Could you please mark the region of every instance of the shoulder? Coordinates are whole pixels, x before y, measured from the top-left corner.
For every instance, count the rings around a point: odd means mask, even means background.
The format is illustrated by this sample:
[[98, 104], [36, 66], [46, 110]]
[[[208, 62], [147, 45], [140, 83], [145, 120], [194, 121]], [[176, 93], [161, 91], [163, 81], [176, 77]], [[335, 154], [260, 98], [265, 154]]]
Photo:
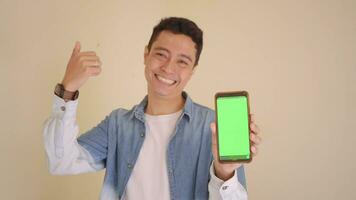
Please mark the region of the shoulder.
[[129, 114], [131, 110], [130, 110], [123, 108], [117, 108], [113, 110], [110, 114], [111, 117], [125, 116], [125, 115]]
[[110, 114], [106, 117], [111, 121], [118, 121], [124, 119], [130, 119], [133, 115], [133, 109], [129, 110], [125, 108], [117, 108], [113, 110], [112, 110]]
[[[198, 132], [200, 132], [197, 130], [201, 130], [201, 133], [209, 133], [210, 128], [210, 124], [215, 121], [215, 111], [208, 107], [194, 102], [193, 104], [192, 102], [191, 116], [190, 120], [194, 130]], [[211, 134], [202, 134], [208, 136]]]
[[195, 102], [194, 101], [192, 105], [193, 109], [193, 113], [195, 116], [200, 118], [203, 117], [207, 119], [214, 119], [215, 115], [215, 111], [212, 109], [206, 106], [199, 104]]

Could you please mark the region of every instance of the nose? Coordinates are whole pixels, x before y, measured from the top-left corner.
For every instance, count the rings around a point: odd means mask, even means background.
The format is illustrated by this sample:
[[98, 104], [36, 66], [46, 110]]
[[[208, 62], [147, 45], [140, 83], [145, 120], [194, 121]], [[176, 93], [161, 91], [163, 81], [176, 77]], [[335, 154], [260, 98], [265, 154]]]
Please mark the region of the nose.
[[162, 66], [161, 69], [167, 73], [173, 73], [175, 69], [175, 65], [172, 59], [168, 59]]

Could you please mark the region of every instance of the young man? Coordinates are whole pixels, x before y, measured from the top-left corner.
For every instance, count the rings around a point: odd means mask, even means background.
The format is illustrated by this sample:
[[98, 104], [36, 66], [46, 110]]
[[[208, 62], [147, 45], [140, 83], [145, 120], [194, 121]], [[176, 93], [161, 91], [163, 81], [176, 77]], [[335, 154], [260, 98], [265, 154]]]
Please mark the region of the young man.
[[[187, 19], [170, 17], [162, 20], [154, 29], [150, 40], [144, 51], [145, 76], [147, 81], [147, 96], [137, 105], [130, 110], [120, 109], [114, 110], [100, 123], [77, 139], [78, 127], [75, 121], [77, 104], [78, 90], [90, 76], [97, 76], [101, 70], [101, 63], [95, 52], [80, 52], [80, 43], [76, 43], [65, 74], [62, 83], [57, 85], [55, 91], [53, 111], [49, 119], [44, 123], [44, 141], [49, 163], [49, 169], [52, 174], [64, 175], [96, 171], [106, 168], [105, 177], [100, 199], [175, 199], [179, 200], [198, 199], [247, 199], [245, 178], [243, 166], [239, 163], [223, 164], [218, 161], [214, 117], [214, 111], [208, 108], [195, 103], [191, 99], [183, 89], [191, 77], [198, 63], [203, 43], [202, 32], [195, 23]], [[258, 128], [252, 119], [250, 126], [252, 131], [250, 136], [254, 144], [251, 148], [253, 154], [257, 153], [257, 145], [260, 141]]]

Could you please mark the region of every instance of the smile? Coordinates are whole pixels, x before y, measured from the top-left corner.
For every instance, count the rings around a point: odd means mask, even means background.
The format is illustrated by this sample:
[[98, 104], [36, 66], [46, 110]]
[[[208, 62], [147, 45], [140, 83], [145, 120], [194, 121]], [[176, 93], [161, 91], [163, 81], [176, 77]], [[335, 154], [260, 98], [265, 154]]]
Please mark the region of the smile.
[[155, 74], [155, 77], [160, 81], [166, 84], [170, 85], [174, 85], [177, 81], [171, 80], [163, 77], [157, 74]]

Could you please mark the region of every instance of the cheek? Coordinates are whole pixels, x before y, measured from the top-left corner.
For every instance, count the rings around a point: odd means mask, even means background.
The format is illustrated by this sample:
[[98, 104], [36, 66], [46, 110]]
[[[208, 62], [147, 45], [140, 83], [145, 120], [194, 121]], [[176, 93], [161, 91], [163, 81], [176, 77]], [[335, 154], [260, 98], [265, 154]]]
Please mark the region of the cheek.
[[153, 62], [149, 61], [148, 60], [145, 64], [145, 72], [146, 76], [150, 76], [150, 74], [152, 74], [155, 69], [154, 65], [155, 67], [155, 64]]
[[146, 65], [148, 67], [150, 68], [148, 69], [154, 70], [160, 67], [161, 65], [161, 61], [160, 61], [157, 59], [151, 58], [147, 60]]
[[182, 73], [181, 78], [181, 82], [185, 85], [190, 79], [192, 75], [192, 72], [191, 71], [187, 71], [187, 72]]
[[152, 79], [154, 73], [150, 67], [150, 65], [146, 64], [145, 66], [144, 73], [146, 79], [148, 82], [151, 78]]

